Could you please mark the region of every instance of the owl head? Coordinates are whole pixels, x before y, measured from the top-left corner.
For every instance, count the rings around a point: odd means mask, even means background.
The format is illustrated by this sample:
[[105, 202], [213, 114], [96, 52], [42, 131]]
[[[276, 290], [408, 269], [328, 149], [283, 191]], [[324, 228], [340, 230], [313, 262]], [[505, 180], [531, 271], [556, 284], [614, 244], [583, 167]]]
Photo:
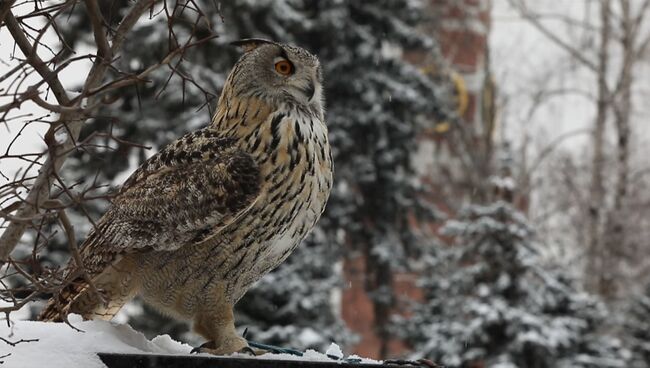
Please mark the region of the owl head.
[[303, 48], [261, 39], [247, 39], [233, 42], [237, 46], [241, 46], [245, 52], [234, 67], [229, 78], [232, 90], [236, 96], [252, 96], [264, 99], [273, 104], [287, 104], [298, 107], [305, 107], [310, 110], [321, 112], [323, 103], [322, 84], [322, 72], [318, 58]]

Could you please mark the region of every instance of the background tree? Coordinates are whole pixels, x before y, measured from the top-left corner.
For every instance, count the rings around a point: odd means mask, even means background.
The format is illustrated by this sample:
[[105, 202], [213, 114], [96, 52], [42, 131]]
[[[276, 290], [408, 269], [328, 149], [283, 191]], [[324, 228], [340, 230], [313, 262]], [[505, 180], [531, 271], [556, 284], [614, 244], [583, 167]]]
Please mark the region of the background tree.
[[[560, 62], [568, 66], [565, 71], [573, 76], [569, 85], [566, 78], [559, 78], [564, 68], [558, 64], [553, 75], [546, 78], [544, 94], [554, 96], [582, 96], [591, 106], [593, 118], [589, 124], [590, 144], [578, 155], [569, 154], [574, 170], [565, 170], [550, 159], [548, 165], [537, 165], [541, 169], [530, 182], [543, 183], [534, 195], [544, 199], [541, 207], [555, 207], [543, 209], [541, 220], [547, 222], [552, 220], [560, 224], [570, 222], [576, 224], [575, 230], [567, 230], [575, 236], [571, 241], [580, 245], [581, 257], [585, 259], [584, 281], [591, 289], [613, 302], [624, 300], [634, 288], [626, 287], [644, 273], [647, 266], [638, 255], [648, 252], [645, 245], [639, 243], [639, 212], [647, 212], [649, 207], [641, 204], [646, 200], [629, 195], [645, 185], [647, 168], [640, 158], [647, 154], [637, 133], [642, 133], [640, 120], [642, 101], [638, 98], [644, 87], [643, 78], [635, 78], [643, 73], [643, 61], [647, 56], [650, 38], [646, 24], [650, 8], [650, 1], [607, 0], [575, 2], [580, 12], [564, 14], [526, 0], [508, 0], [512, 7], [532, 26], [554, 45], [566, 53], [566, 58]], [[558, 156], [544, 155], [553, 158], [565, 157], [568, 152], [559, 152]], [[565, 217], [574, 214], [568, 221], [557, 221], [557, 217]], [[544, 180], [546, 176], [557, 177], [558, 181]], [[557, 194], [546, 197], [551, 191]], [[589, 191], [581, 190], [586, 185]]]
[[633, 358], [630, 367], [637, 368], [646, 368], [650, 367], [650, 326], [648, 321], [650, 321], [650, 284], [644, 290], [634, 297], [631, 303], [629, 303], [629, 309], [627, 312], [627, 317], [624, 324], [625, 328], [629, 333], [627, 336], [629, 340], [630, 347], [633, 353]]
[[425, 261], [431, 273], [422, 279], [426, 302], [416, 307], [415, 316], [406, 322], [407, 339], [415, 346], [416, 357], [425, 356], [449, 367], [498, 366], [503, 367], [586, 367], [626, 366], [625, 354], [617, 340], [607, 335], [601, 330], [608, 318], [604, 305], [576, 288], [571, 280], [558, 269], [545, 266], [537, 254], [539, 247], [524, 216], [505, 202], [496, 202], [487, 206], [473, 205], [461, 212], [458, 220], [448, 220], [441, 233], [454, 239], [454, 246], [441, 249], [427, 256]]

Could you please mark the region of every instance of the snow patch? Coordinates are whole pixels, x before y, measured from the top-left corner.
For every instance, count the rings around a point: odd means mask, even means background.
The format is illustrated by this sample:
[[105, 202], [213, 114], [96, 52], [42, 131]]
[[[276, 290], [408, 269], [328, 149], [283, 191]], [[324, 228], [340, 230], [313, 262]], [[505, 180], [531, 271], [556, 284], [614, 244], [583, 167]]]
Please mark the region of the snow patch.
[[337, 344], [333, 343], [332, 342], [326, 351], [326, 355], [333, 356], [340, 358], [344, 357], [343, 356], [343, 353], [341, 349]]
[[15, 321], [11, 328], [3, 324], [0, 328], [0, 336], [12, 342], [37, 339], [37, 341], [17, 343], [14, 347], [4, 343], [0, 344], [0, 356], [12, 354], [2, 359], [8, 367], [36, 368], [47, 367], [70, 367], [106, 368], [95, 353], [101, 352], [124, 353], [179, 354], [187, 354], [193, 347], [174, 341], [167, 335], [157, 337], [150, 341], [141, 333], [134, 330], [129, 325], [122, 325], [104, 321], [82, 321], [80, 316], [70, 315], [69, 320], [72, 325], [80, 331], [74, 329], [64, 323], [49, 323], [30, 321]]
[[[236, 354], [237, 357], [242, 358], [258, 359], [281, 360], [291, 360], [295, 361], [300, 360], [304, 361], [329, 362], [334, 362], [352, 361], [365, 364], [375, 364], [379, 365], [384, 363], [381, 361], [361, 357], [357, 355], [352, 355], [345, 357], [340, 347], [336, 343], [331, 343], [325, 354], [312, 349], [307, 349], [302, 356], [299, 356], [291, 354], [266, 354], [255, 357], [248, 355], [240, 354]], [[332, 359], [331, 356], [339, 357], [339, 360]]]
[[[177, 355], [188, 355], [192, 348], [191, 346], [174, 340], [168, 335], [158, 336], [151, 340], [128, 325], [104, 321], [83, 321], [79, 315], [69, 315], [69, 321], [74, 328], [64, 323], [60, 323], [13, 320], [12, 327], [7, 327], [4, 323], [0, 327], [0, 336], [13, 343], [18, 342], [14, 346], [0, 342], [0, 356], [10, 355], [0, 359], [2, 366], [28, 368], [56, 367], [77, 368], [106, 368], [96, 353], [111, 353]], [[232, 355], [241, 358], [283, 360], [334, 361], [328, 355], [343, 358], [344, 354], [339, 346], [332, 343], [324, 354], [310, 349], [301, 356], [286, 354], [266, 354], [256, 357], [243, 354]], [[351, 355], [348, 359], [357, 359], [366, 364], [380, 364], [382, 362]]]
[[298, 337], [298, 340], [303, 342], [306, 346], [312, 346], [321, 343], [323, 339], [322, 339], [321, 335], [317, 333], [314, 329], [310, 328], [305, 328], [305, 329], [301, 331]]

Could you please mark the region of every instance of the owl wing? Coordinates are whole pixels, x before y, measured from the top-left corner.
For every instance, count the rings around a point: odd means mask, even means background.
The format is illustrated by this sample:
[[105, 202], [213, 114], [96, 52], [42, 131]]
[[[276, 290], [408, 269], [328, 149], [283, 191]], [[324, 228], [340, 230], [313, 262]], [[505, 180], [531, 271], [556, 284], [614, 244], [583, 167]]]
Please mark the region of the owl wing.
[[173, 250], [192, 242], [197, 242], [216, 233], [246, 211], [258, 196], [260, 185], [259, 169], [251, 156], [236, 147], [233, 139], [219, 137], [215, 131], [204, 129], [186, 135], [169, 145], [142, 165], [124, 184], [110, 208], [89, 236], [87, 242], [95, 243], [119, 253], [131, 250]]
[[[216, 131], [204, 129], [186, 135], [174, 142], [152, 157], [130, 176], [114, 199], [112, 205], [89, 234], [80, 251], [86, 275], [93, 279], [119, 260], [124, 254], [154, 250], [167, 251], [177, 249], [189, 243], [202, 241], [206, 236], [218, 236], [219, 231], [245, 213], [256, 200], [260, 187], [260, 175], [257, 165], [251, 156], [237, 148], [233, 139], [220, 138]], [[64, 319], [75, 300], [83, 294], [89, 285], [79, 272], [76, 263], [71, 260], [63, 276], [71, 281], [50, 300], [39, 316], [40, 320], [58, 321]]]

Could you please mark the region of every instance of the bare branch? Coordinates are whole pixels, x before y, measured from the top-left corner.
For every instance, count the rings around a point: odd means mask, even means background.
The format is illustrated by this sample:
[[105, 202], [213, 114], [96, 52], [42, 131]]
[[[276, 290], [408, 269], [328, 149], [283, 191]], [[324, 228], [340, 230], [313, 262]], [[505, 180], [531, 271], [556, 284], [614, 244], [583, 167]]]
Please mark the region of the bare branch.
[[5, 18], [5, 23], [7, 28], [25, 56], [27, 61], [41, 76], [50, 87], [60, 105], [68, 105], [70, 101], [66, 92], [57, 76], [36, 53], [19, 24], [13, 15], [11, 11], [9, 11]]
[[[15, 2], [15, 0], [7, 0], [9, 1], [4, 1], [0, 6], [0, 23], [4, 22], [4, 20], [6, 16], [10, 11], [12, 7]], [[0, 26], [1, 28], [1, 23]]]
[[545, 36], [567, 52], [583, 65], [594, 72], [597, 72], [597, 66], [577, 49], [573, 46], [554, 33], [543, 24], [542, 23], [537, 15], [530, 12], [526, 7], [525, 3], [520, 1], [515, 3], [515, 0], [508, 0], [511, 6], [518, 9], [523, 18], [527, 20]]
[[[49, 191], [52, 175], [59, 171], [68, 155], [73, 151], [80, 133], [84, 114], [80, 113], [62, 113], [60, 118], [67, 130], [68, 137], [63, 144], [57, 145], [51, 148], [49, 157], [43, 165], [40, 172], [23, 205], [17, 212], [16, 216], [20, 218], [29, 217], [36, 213], [41, 202], [49, 198]], [[66, 105], [70, 102], [55, 74], [51, 81], [47, 77], [52, 77], [51, 72], [38, 56], [30, 55], [32, 49], [14, 17], [10, 12], [7, 17], [8, 25], [14, 38], [21, 40], [19, 44], [25, 54], [32, 58], [31, 63], [35, 68], [40, 68], [39, 74], [50, 81], [50, 86], [56, 95], [56, 89], [61, 96], [57, 99], [62, 105]], [[154, 0], [139, 0], [131, 9], [122, 21], [116, 32], [111, 49], [111, 54], [115, 54], [119, 49], [126, 36], [146, 9], [153, 5]], [[0, 238], [0, 260], [6, 259], [19, 241], [27, 227], [26, 223], [11, 222]], [[84, 84], [83, 92], [87, 92], [98, 84], [103, 79], [106, 68], [106, 63], [102, 63], [98, 58], [94, 64]], [[52, 126], [45, 137], [54, 137], [55, 130]]]
[[542, 149], [538, 155], [534, 162], [528, 169], [525, 175], [529, 178], [549, 155], [561, 144], [568, 139], [585, 134], [589, 134], [593, 130], [584, 128], [571, 131], [561, 135], [556, 138]]
[[160, 62], [149, 67], [137, 75], [128, 75], [120, 79], [115, 80], [89, 91], [86, 95], [91, 96], [99, 93], [117, 89], [132, 85], [136, 83], [146, 81], [146, 77], [154, 71], [165, 65], [169, 65], [175, 57], [183, 54], [187, 49], [203, 43], [217, 37], [216, 35], [211, 35], [197, 41], [176, 49], [171, 52]]
[[36, 342], [40, 340], [38, 339], [22, 339], [13, 342], [1, 337], [0, 336], [0, 341], [2, 341], [11, 346], [14, 347], [19, 344], [21, 343]]
[[[183, 68], [182, 62], [186, 51], [215, 37], [210, 28], [209, 20], [193, 1], [178, 2], [172, 7], [165, 4], [159, 14], [166, 16], [170, 49], [160, 62], [149, 64], [137, 73], [121, 69], [122, 48], [134, 26], [148, 8], [153, 12], [154, 0], [135, 0], [129, 7], [117, 26], [113, 27], [104, 18], [108, 14], [102, 14], [103, 4], [97, 0], [83, 0], [86, 8], [73, 10], [82, 13], [89, 21], [96, 51], [83, 55], [77, 54], [57, 27], [66, 11], [82, 0], [65, 0], [53, 5], [37, 6], [31, 13], [18, 17], [1, 1], [0, 12], [13, 38], [25, 57], [20, 56], [12, 58], [19, 64], [0, 77], [0, 81], [8, 80], [9, 87], [0, 91], [0, 97], [9, 97], [8, 103], [0, 107], [0, 121], [20, 120], [22, 128], [15, 132], [4, 154], [0, 153], [0, 159], [17, 159], [28, 164], [10, 177], [0, 173], [10, 183], [0, 186], [0, 220], [5, 231], [0, 236], [0, 267], [4, 273], [0, 277], [1, 297], [14, 305], [0, 308], [7, 316], [41, 295], [59, 292], [68, 285], [82, 278], [85, 288], [106, 304], [105, 296], [93, 283], [93, 277], [84, 266], [84, 253], [78, 246], [68, 209], [79, 209], [98, 232], [97, 225], [84, 205], [86, 201], [111, 197], [96, 179], [91, 183], [82, 180], [72, 183], [66, 182], [59, 172], [69, 154], [76, 151], [92, 152], [95, 148], [110, 150], [118, 149], [147, 146], [123, 139], [111, 124], [107, 131], [102, 127], [80, 139], [80, 133], [86, 119], [95, 116], [101, 105], [112, 103], [120, 98], [117, 89], [143, 82], [155, 71], [163, 67], [169, 68], [170, 78], [177, 75], [184, 84], [193, 84], [207, 97], [214, 96], [204, 89]], [[49, 123], [49, 128], [43, 140], [48, 148], [43, 152], [17, 154], [12, 148], [27, 126], [34, 122]], [[39, 253], [60, 235], [65, 236], [71, 257], [68, 267], [49, 268], [40, 262]], [[92, 64], [79, 92], [74, 95], [63, 89], [59, 74], [78, 60], [89, 60]], [[36, 234], [29, 245], [32, 251], [31, 255], [20, 259], [11, 258], [12, 252], [28, 229]], [[19, 110], [23, 102], [31, 102], [48, 111], [47, 115], [38, 117], [22, 114], [8, 114]], [[61, 44], [58, 48], [49, 46], [44, 35], [54, 30]], [[33, 27], [31, 19], [44, 18], [45, 26]], [[45, 48], [53, 54], [49, 59], [43, 56]], [[12, 289], [14, 277], [23, 280]], [[46, 96], [51, 91], [55, 94], [56, 102]], [[79, 194], [76, 189], [82, 182], [84, 186]], [[211, 34], [205, 36], [204, 22]], [[90, 31], [82, 42], [89, 41]], [[183, 27], [184, 32], [178, 32], [178, 25]], [[38, 77], [37, 82], [31, 83], [32, 77]]]
[[127, 34], [133, 27], [144, 11], [153, 6], [156, 0], [140, 0], [133, 6], [131, 10], [124, 18], [117, 29], [114, 37], [112, 42], [111, 51], [114, 56], [120, 48], [125, 39]]
[[112, 55], [112, 51], [109, 44], [103, 29], [103, 24], [104, 22], [96, 0], [85, 0], [88, 15], [91, 21], [95, 40], [98, 50], [98, 56], [103, 59], [103, 62], [110, 62]]
[[107, 305], [107, 300], [99, 291], [94, 284], [94, 283], [86, 271], [84, 264], [78, 249], [73, 227], [65, 211], [64, 206], [59, 200], [57, 204], [62, 208], [59, 211], [59, 218], [66, 234], [69, 248], [77, 268], [82, 271], [82, 275], [89, 287], [92, 293], [105, 305]]

